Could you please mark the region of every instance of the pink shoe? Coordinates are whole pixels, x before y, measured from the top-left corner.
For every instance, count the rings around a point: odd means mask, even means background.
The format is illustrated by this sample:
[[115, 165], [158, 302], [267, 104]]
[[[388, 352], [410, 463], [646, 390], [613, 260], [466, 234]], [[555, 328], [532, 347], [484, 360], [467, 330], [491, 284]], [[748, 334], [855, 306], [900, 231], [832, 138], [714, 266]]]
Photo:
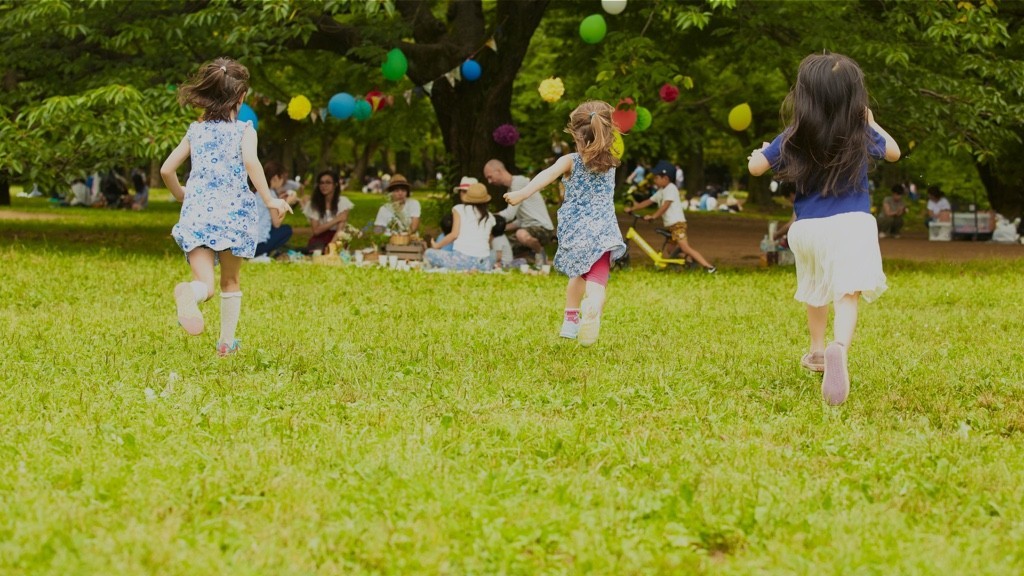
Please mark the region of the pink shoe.
[[174, 296], [177, 307], [177, 318], [179, 323], [186, 333], [193, 335], [200, 335], [204, 330], [204, 320], [196, 302], [191, 286], [186, 282], [177, 284], [174, 290]]
[[850, 385], [850, 379], [847, 364], [847, 354], [845, 346], [837, 342], [832, 342], [826, 348], [824, 355], [824, 373], [822, 385], [822, 394], [829, 405], [835, 406], [843, 403], [848, 397]]
[[217, 353], [219, 357], [227, 357], [233, 355], [239, 351], [240, 347], [240, 342], [235, 338], [230, 345], [225, 342], [219, 342], [217, 346]]

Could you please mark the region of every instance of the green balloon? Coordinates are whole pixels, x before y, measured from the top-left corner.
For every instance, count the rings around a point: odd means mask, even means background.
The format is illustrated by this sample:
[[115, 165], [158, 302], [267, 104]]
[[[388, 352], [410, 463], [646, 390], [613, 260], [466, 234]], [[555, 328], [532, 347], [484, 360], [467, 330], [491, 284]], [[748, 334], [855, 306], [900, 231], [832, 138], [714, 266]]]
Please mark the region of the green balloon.
[[355, 105], [353, 116], [356, 120], [363, 121], [371, 117], [372, 113], [372, 105], [367, 100], [358, 100]]
[[604, 17], [599, 14], [594, 14], [585, 18], [581, 23], [579, 29], [580, 36], [586, 43], [595, 44], [601, 41], [605, 36], [607, 32], [607, 26]]
[[406, 74], [408, 67], [408, 62], [403, 52], [399, 48], [394, 48], [387, 53], [386, 59], [381, 67], [383, 75], [387, 80], [394, 81], [398, 81]]
[[636, 109], [637, 118], [633, 128], [633, 130], [641, 132], [647, 129], [651, 126], [653, 118], [651, 112], [646, 108], [641, 106], [637, 106]]

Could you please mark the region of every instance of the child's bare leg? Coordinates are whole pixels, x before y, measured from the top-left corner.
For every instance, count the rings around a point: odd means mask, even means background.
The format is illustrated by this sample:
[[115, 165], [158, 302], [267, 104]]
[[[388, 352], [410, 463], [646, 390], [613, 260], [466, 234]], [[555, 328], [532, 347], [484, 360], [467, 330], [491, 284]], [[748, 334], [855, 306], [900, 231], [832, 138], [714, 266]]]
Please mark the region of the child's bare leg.
[[587, 283], [581, 276], [572, 278], [568, 282], [566, 292], [566, 300], [565, 309], [579, 309], [580, 306], [587, 289]]
[[834, 326], [834, 341], [839, 342], [849, 349], [853, 336], [857, 321], [858, 313], [859, 292], [851, 294], [846, 294], [834, 302], [835, 313]]
[[686, 254], [695, 260], [699, 264], [705, 268], [711, 268], [712, 266], [697, 250], [691, 247], [685, 239], [681, 239], [677, 243], [680, 249]]
[[240, 314], [242, 295], [240, 288], [240, 270], [243, 259], [234, 255], [229, 251], [220, 252], [221, 268], [221, 328], [218, 351], [222, 356], [234, 351], [235, 332]]
[[181, 282], [175, 286], [174, 294], [177, 310], [177, 318], [179, 323], [186, 332], [191, 335], [197, 335], [202, 333], [205, 327], [204, 319], [198, 307], [198, 303], [205, 301], [213, 294], [214, 270], [213, 272], [214, 253], [206, 248], [197, 248], [189, 252], [189, 262], [193, 278], [193, 282]]
[[810, 338], [810, 353], [814, 354], [823, 352], [825, 348], [825, 334], [827, 326], [828, 314], [828, 306], [815, 307], [807, 304], [807, 315], [808, 327]]
[[603, 305], [606, 297], [606, 287], [600, 283], [589, 281], [585, 283], [586, 289], [586, 298], [592, 305], [596, 307], [599, 312], [603, 309]]

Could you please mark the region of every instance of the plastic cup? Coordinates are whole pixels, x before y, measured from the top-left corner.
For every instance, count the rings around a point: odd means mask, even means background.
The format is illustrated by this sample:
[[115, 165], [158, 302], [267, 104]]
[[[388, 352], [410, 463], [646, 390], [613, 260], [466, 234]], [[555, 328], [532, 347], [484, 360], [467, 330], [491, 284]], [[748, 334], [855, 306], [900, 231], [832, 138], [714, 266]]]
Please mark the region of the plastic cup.
[[313, 256], [317, 257], [322, 256], [322, 250], [317, 249], [319, 250], [313, 250]]
[[546, 264], [541, 266], [541, 271], [544, 275], [550, 274], [551, 269], [551, 265]]
[[521, 264], [519, 267], [519, 271], [524, 274], [528, 273], [530, 269], [529, 265], [527, 264]]
[[389, 267], [393, 268], [397, 268], [398, 266], [398, 256], [396, 255], [392, 255], [388, 256], [389, 266]]
[[364, 254], [360, 251], [356, 251], [354, 254], [354, 259], [355, 263], [360, 264], [362, 263], [364, 259]]

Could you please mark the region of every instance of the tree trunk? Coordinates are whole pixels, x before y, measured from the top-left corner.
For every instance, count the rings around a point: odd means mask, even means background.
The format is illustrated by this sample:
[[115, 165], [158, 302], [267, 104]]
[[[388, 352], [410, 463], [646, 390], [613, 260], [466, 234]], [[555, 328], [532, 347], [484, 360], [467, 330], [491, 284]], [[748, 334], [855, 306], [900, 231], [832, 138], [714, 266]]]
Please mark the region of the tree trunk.
[[362, 190], [364, 177], [366, 173], [370, 158], [373, 156], [378, 147], [378, 143], [370, 141], [364, 145], [361, 152], [357, 152], [356, 162], [352, 172], [348, 187], [349, 190]]
[[0, 206], [11, 206], [10, 185], [10, 176], [8, 171], [5, 169], [0, 171]]
[[770, 185], [772, 178], [770, 175], [764, 175], [757, 177], [749, 176], [748, 197], [745, 206], [756, 207], [763, 211], [767, 210], [773, 207], [773, 203]]
[[[1005, 161], [998, 165], [992, 163], [976, 164], [980, 178], [985, 188], [989, 202], [993, 209], [1007, 218], [1012, 219], [1024, 213], [1024, 171], [1019, 164], [1009, 167]], [[1009, 158], [1007, 155], [1001, 158]]]

